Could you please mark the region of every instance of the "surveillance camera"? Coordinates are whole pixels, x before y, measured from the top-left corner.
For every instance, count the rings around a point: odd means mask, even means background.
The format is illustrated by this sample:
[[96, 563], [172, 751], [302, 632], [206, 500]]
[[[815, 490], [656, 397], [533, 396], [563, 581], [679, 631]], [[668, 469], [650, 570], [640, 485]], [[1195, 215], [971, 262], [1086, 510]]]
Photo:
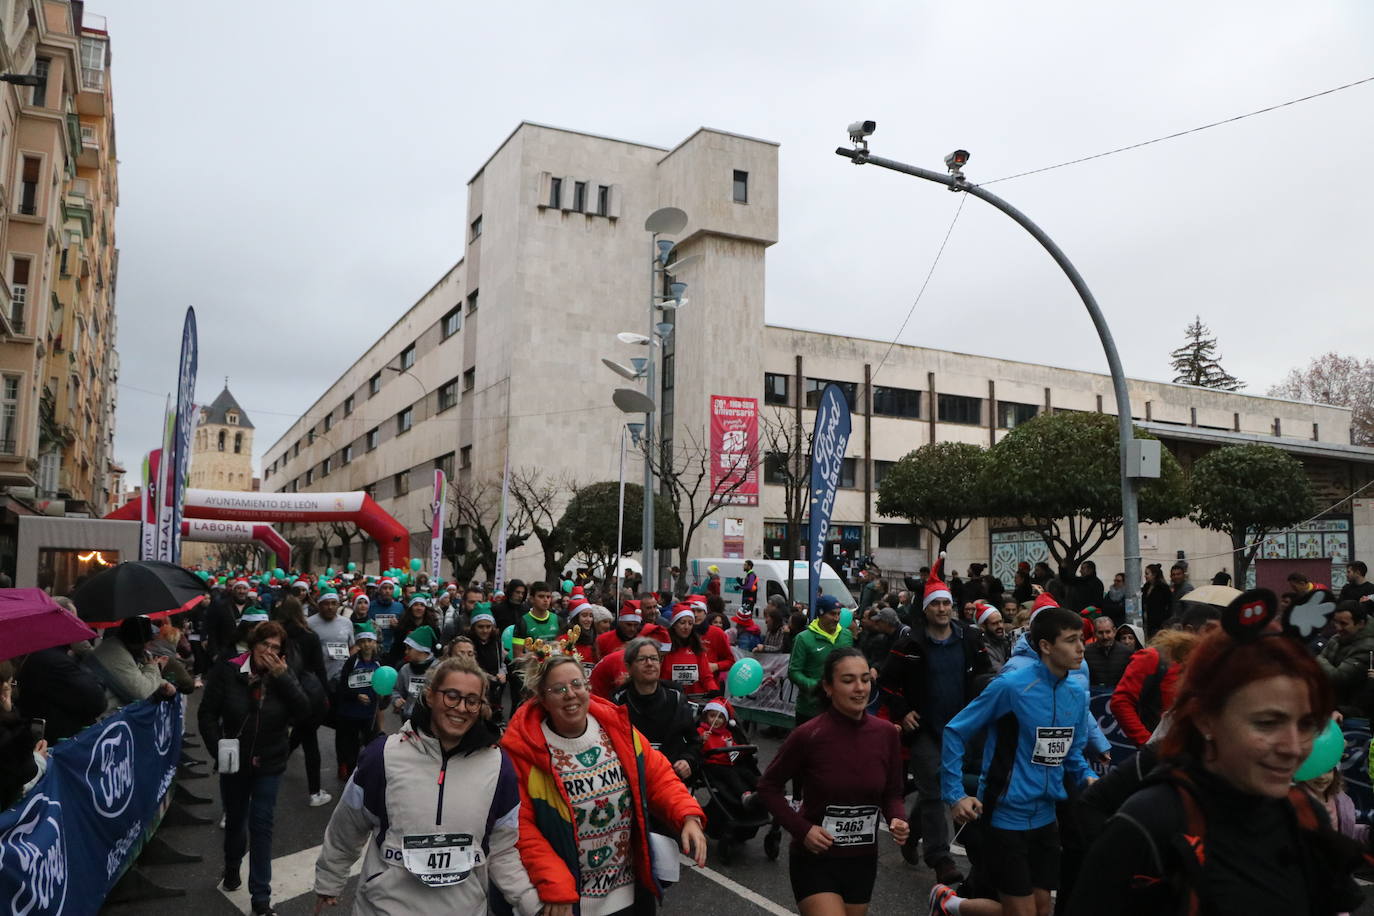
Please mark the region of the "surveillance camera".
[[966, 165], [970, 157], [969, 151], [964, 150], [957, 150], [947, 155], [944, 160], [946, 166], [949, 171], [954, 172], [961, 170], [964, 165]]
[[873, 133], [876, 129], [876, 122], [871, 120], [865, 120], [851, 123], [848, 128], [849, 138], [854, 142], [860, 142]]

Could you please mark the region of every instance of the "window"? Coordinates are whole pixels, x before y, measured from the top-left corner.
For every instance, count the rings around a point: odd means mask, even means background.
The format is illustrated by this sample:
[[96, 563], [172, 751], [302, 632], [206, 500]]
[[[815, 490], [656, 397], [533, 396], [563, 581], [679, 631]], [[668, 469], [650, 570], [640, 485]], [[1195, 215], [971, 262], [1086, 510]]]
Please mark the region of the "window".
[[96, 38], [82, 37], [80, 45], [81, 73], [81, 89], [91, 91], [103, 91], [104, 81], [105, 42]]
[[222, 430], [218, 432], [217, 441], [217, 451], [224, 452], [226, 448], [226, 432]]
[[435, 459], [434, 468], [444, 473], [445, 477], [450, 480], [453, 478], [455, 467], [455, 457], [454, 453], [450, 452]]
[[790, 456], [785, 452], [766, 452], [764, 459], [764, 478], [766, 483], [786, 485], [790, 479], [788, 471], [788, 461]]
[[327, 477], [331, 473], [332, 467], [332, 460], [330, 457], [326, 457], [323, 461], [321, 467], [321, 477]]
[[597, 191], [597, 195], [596, 214], [600, 216], [607, 216], [609, 213], [609, 203], [610, 187], [603, 185], [599, 185]]
[[468, 445], [460, 448], [460, 468], [469, 470], [472, 466], [472, 446]]
[[877, 486], [881, 485], [888, 472], [897, 463], [894, 461], [875, 460], [872, 462], [873, 468], [873, 486]]
[[15, 258], [12, 265], [11, 274], [11, 309], [10, 322], [16, 334], [23, 334], [26, 326], [26, 305], [31, 261], [27, 258]]
[[455, 406], [458, 401], [458, 379], [453, 379], [441, 386], [438, 391], [438, 411], [441, 412]]
[[478, 307], [479, 291], [475, 290], [467, 296], [467, 312], [470, 314], [476, 311]]
[[856, 484], [857, 462], [857, 458], [843, 458], [838, 486], [845, 488], [854, 488]]
[[51, 63], [51, 58], [38, 57], [35, 62], [34, 75], [38, 77], [38, 83], [33, 88], [31, 104], [38, 107], [45, 107], [49, 72]]
[[464, 371], [462, 378], [462, 390], [465, 392], [473, 390], [475, 383], [475, 367], [471, 367]]
[[[814, 408], [819, 407], [821, 394], [831, 380], [812, 378], [808, 377], [805, 381], [806, 386], [805, 407]], [[844, 395], [850, 410], [854, 412], [857, 399], [857, 382], [836, 382]]]
[[400, 369], [405, 370], [413, 367], [416, 360], [416, 344], [411, 344], [400, 353]]
[[32, 156], [22, 156], [21, 189], [18, 207], [19, 213], [27, 215], [35, 215], [37, 211], [37, 198], [41, 164], [40, 158]]
[[233, 450], [235, 454], [242, 454], [243, 438], [243, 433], [236, 433], [234, 439], [234, 448]]
[[397, 428], [397, 435], [402, 434], [410, 430], [413, 424], [413, 408], [408, 407], [396, 414]]
[[884, 386], [873, 386], [873, 414], [877, 415], [917, 419], [920, 415], [920, 392], [916, 390]]
[[300, 446], [301, 444], [299, 439], [293, 445], [292, 457], [299, 457]]
[[981, 423], [981, 408], [982, 402], [980, 398], [948, 394], [938, 394], [938, 420], [944, 422], [977, 425]]
[[734, 202], [743, 203], [748, 203], [748, 172], [739, 170], [734, 170], [733, 175], [733, 198]]
[[323, 426], [324, 432], [328, 432], [332, 429], [333, 421], [332, 412], [326, 415], [323, 422]]
[[909, 524], [883, 524], [878, 526], [878, 544], [880, 548], [920, 550], [920, 530], [917, 526]]
[[558, 177], [551, 178], [549, 206], [552, 208], [561, 208], [562, 186], [562, 179]]
[[462, 306], [459, 305], [448, 312], [441, 320], [441, 339], [447, 339], [455, 334], [461, 329], [462, 323]]
[[346, 397], [343, 403], [343, 415], [346, 417], [351, 415], [354, 409], [355, 400], [353, 395]]
[[312, 428], [307, 432], [306, 441], [307, 446], [313, 445], [316, 437], [316, 431]]
[[409, 471], [404, 471], [393, 475], [393, 485], [395, 496], [402, 496], [408, 494], [409, 490]]
[[470, 238], [475, 241], [477, 239], [482, 235], [482, 217], [480, 214], [470, 225]]
[[226, 414], [226, 422], [230, 425], [238, 425], [239, 415], [235, 412], [231, 411]]
[[17, 454], [18, 414], [20, 391], [20, 377], [7, 375], [2, 378], [2, 388], [0, 388], [0, 452], [11, 455]]
[[366, 433], [365, 440], [365, 451], [370, 452], [376, 449], [379, 441], [379, 428], [373, 428]]
[[576, 181], [574, 184], [573, 204], [572, 209], [577, 212], [585, 212], [587, 183], [583, 181]]
[[341, 451], [341, 465], [345, 466], [351, 463], [353, 456], [353, 448], [351, 444], [345, 446]]
[[368, 390], [369, 398], [376, 395], [379, 391], [381, 387], [381, 374], [379, 371], [369, 379], [368, 386]]
[[305, 478], [305, 482], [307, 486], [313, 483], [314, 479], [314, 468], [310, 468], [306, 470]]
[[998, 427], [1012, 429], [1034, 418], [1038, 412], [1038, 405], [1004, 401], [998, 401]]
[[789, 401], [790, 377], [782, 374], [765, 373], [765, 394], [764, 398], [765, 404], [774, 405], [787, 405]]

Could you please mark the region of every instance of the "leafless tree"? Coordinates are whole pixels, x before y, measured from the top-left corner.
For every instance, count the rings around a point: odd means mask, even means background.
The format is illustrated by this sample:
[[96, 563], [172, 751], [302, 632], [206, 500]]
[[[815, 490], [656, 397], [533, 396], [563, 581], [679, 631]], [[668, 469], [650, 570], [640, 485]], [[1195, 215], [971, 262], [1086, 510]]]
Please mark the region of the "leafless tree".
[[764, 448], [763, 471], [769, 475], [770, 482], [781, 484], [784, 497], [784, 515], [788, 530], [789, 594], [795, 594], [795, 561], [801, 558], [801, 524], [807, 513], [810, 486], [812, 433], [799, 430], [795, 417], [791, 412], [775, 407], [772, 412], [764, 417], [761, 430]]
[[[500, 484], [466, 482], [459, 479], [449, 485], [444, 527], [444, 551], [453, 566], [455, 580], [461, 583], [470, 582], [479, 568], [489, 575], [494, 575], [500, 535]], [[528, 516], [520, 502], [512, 497], [507, 506], [508, 514], [506, 548], [508, 552], [524, 544], [532, 534]]]
[[1367, 446], [1374, 445], [1374, 359], [1360, 359], [1329, 352], [1316, 358], [1305, 367], [1291, 370], [1281, 383], [1269, 389], [1268, 395], [1314, 401], [1321, 403], [1349, 407], [1353, 412], [1351, 431], [1351, 444]]
[[513, 501], [520, 506], [531, 533], [538, 539], [543, 553], [545, 582], [557, 583], [563, 571], [578, 552], [559, 523], [564, 508], [580, 489], [579, 485], [574, 479], [557, 480], [547, 477], [538, 469], [523, 468], [512, 471], [510, 491]]

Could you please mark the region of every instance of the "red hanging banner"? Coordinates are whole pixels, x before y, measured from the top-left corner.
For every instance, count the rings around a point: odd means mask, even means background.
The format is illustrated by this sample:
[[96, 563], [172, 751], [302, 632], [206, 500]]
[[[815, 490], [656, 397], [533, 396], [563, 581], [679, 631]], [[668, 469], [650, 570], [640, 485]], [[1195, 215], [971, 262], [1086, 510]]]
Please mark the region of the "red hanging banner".
[[758, 461], [758, 401], [754, 398], [712, 395], [710, 412], [710, 453], [713, 502], [733, 505], [757, 506], [759, 502]]

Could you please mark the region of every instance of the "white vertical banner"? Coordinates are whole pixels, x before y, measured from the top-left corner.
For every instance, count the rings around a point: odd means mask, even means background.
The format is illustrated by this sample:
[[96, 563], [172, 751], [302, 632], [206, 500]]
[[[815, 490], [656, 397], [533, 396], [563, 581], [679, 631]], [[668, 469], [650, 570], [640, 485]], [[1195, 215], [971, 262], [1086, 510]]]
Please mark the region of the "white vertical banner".
[[[617, 547], [614, 561], [615, 567], [615, 580], [616, 584], [612, 608], [618, 611], [621, 600], [621, 576], [623, 549], [623, 531], [625, 492], [625, 468], [627, 444], [626, 439], [626, 430], [622, 427], [619, 466], [619, 485], [617, 527]], [[642, 502], [641, 511], [644, 511]]]
[[175, 563], [178, 559], [174, 554], [175, 546], [179, 540], [179, 536], [174, 536], [172, 529], [176, 519], [174, 474], [175, 476], [174, 447], [176, 430], [175, 413], [169, 394], [164, 415], [164, 434], [160, 465], [157, 476], [156, 506], [157, 512], [157, 560]]
[[498, 525], [498, 537], [496, 545], [495, 569], [493, 571], [493, 589], [498, 592], [504, 589], [506, 574], [506, 547], [508, 524], [508, 514], [507, 509], [509, 490], [509, 451], [507, 451], [504, 463]]
[[435, 468], [434, 479], [433, 500], [431, 504], [432, 520], [430, 555], [430, 577], [432, 583], [437, 583], [441, 576], [441, 567], [447, 482], [444, 472]]

